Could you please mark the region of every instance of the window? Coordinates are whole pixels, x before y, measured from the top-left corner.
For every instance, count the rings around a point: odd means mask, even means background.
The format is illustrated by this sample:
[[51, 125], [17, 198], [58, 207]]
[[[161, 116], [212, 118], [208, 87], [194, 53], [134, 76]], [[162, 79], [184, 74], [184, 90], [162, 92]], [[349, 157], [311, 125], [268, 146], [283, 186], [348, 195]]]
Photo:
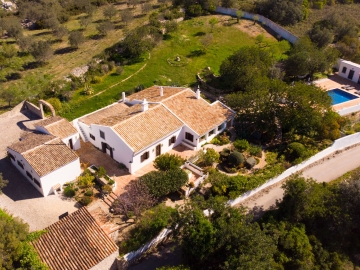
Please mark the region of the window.
[[343, 66], [342, 73], [346, 73], [347, 69], [348, 68], [344, 67]]
[[104, 132], [100, 130], [100, 137], [103, 139], [105, 139], [105, 133]]
[[36, 185], [38, 185], [41, 189], [41, 185], [40, 182], [36, 179], [35, 178], [33, 179]]
[[189, 140], [189, 141], [193, 142], [194, 138], [194, 136], [190, 133], [186, 132], [185, 135], [185, 139]]
[[175, 143], [176, 140], [176, 136], [174, 136], [170, 138], [169, 141], [169, 146]]
[[23, 169], [24, 169], [24, 165], [21, 163], [19, 162], [21, 161], [17, 161], [17, 164]]
[[10, 153], [8, 152], [9, 157], [15, 161], [15, 157]]
[[[94, 140], [95, 140], [95, 136], [90, 133], [91, 134], [89, 134], [91, 139]], [[100, 133], [101, 135], [101, 130]]]
[[26, 170], [26, 174], [32, 181], [33, 179], [33, 178], [31, 174], [27, 171]]
[[215, 133], [215, 129], [214, 129], [209, 132], [209, 136], [213, 135]]
[[149, 158], [149, 151], [146, 152], [141, 155], [141, 162], [142, 162]]

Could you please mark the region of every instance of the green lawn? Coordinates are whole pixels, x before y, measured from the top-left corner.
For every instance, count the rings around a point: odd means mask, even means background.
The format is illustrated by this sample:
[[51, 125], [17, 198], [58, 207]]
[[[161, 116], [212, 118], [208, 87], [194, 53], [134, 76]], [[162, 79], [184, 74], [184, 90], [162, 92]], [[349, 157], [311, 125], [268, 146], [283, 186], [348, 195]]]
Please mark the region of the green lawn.
[[[124, 73], [120, 76], [108, 75], [103, 80], [103, 82], [93, 86], [95, 94], [104, 91], [103, 93], [94, 97], [84, 96], [76, 94], [73, 99], [69, 104], [69, 108], [62, 111], [61, 115], [70, 120], [88, 113], [119, 100], [122, 91], [132, 92], [135, 86], [142, 84], [145, 88], [154, 85], [169, 85], [188, 86], [196, 82], [196, 74], [206, 67], [210, 67], [215, 73], [219, 73], [219, 68], [223, 60], [241, 47], [255, 44], [255, 38], [241, 31], [233, 25], [229, 26], [225, 26], [220, 22], [212, 31], [208, 23], [212, 16], [208, 16], [180, 22], [178, 31], [151, 51], [150, 59], [144, 57], [144, 62], [124, 67]], [[195, 51], [203, 49], [202, 40], [205, 34], [211, 34], [213, 37], [213, 42], [206, 48], [206, 53], [198, 56], [190, 56]], [[141, 68], [145, 63], [147, 64], [145, 68], [135, 75], [126, 81], [121, 83], [114, 87], [107, 89], [110, 86], [124, 79]], [[179, 54], [181, 62], [185, 62], [185, 66], [172, 66], [168, 63], [168, 59], [173, 61]], [[220, 20], [228, 17], [217, 16]], [[273, 38], [268, 42], [276, 42]]]

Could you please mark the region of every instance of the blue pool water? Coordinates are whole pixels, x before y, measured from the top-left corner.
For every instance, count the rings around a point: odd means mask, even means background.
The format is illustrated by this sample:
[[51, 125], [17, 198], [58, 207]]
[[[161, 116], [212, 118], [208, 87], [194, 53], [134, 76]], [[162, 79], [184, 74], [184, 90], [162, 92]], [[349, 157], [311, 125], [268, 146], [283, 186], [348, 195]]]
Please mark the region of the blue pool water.
[[332, 89], [334, 90], [327, 91], [328, 95], [332, 98], [332, 105], [340, 104], [341, 103], [358, 98], [358, 97], [354, 95], [340, 89]]

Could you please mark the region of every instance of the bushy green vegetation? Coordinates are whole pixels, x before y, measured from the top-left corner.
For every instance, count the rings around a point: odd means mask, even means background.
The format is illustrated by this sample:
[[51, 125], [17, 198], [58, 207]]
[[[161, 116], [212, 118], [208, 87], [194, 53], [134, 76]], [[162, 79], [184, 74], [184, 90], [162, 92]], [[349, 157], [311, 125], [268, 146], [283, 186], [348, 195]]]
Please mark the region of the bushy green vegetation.
[[7, 269], [11, 270], [16, 269], [31, 269], [44, 270], [49, 268], [43, 263], [42, 263], [37, 253], [34, 248], [29, 242], [35, 240], [44, 232], [39, 232], [29, 233], [28, 225], [18, 218], [14, 218], [10, 215], [0, 209], [0, 255], [0, 265], [1, 269]]
[[167, 207], [162, 204], [160, 204], [144, 212], [138, 223], [136, 224], [134, 228], [130, 230], [129, 235], [125, 236], [125, 240], [121, 242], [119, 249], [120, 254], [125, 254], [132, 251], [135, 251], [147, 242], [159, 234], [161, 230], [167, 227], [172, 223], [173, 217], [176, 213], [176, 210], [170, 207]]
[[185, 160], [178, 155], [174, 154], [165, 153], [157, 157], [154, 161], [154, 167], [159, 170], [162, 171], [166, 171], [179, 168], [183, 164]]
[[178, 168], [174, 168], [166, 171], [153, 171], [146, 174], [140, 177], [140, 181], [146, 185], [149, 191], [154, 197], [159, 198], [173, 192], [177, 191], [188, 182], [188, 176], [186, 172], [182, 169]]

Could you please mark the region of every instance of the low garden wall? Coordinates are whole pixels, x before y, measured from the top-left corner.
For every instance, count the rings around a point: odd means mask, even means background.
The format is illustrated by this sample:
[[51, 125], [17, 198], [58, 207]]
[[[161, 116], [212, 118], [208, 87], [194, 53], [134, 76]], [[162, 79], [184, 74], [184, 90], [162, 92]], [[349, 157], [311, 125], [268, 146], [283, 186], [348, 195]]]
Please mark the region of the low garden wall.
[[338, 114], [342, 116], [343, 116], [356, 112], [360, 111], [360, 104], [356, 105], [351, 107], [345, 108], [341, 110], [337, 111]]
[[229, 200], [228, 203], [231, 207], [239, 203], [244, 201], [255, 194], [263, 190], [284, 180], [293, 174], [299, 173], [307, 169], [317, 165], [323, 162], [336, 154], [340, 153], [343, 151], [360, 145], [360, 133], [356, 133], [351, 135], [335, 140], [333, 144], [329, 147], [313, 156], [307, 160], [303, 162], [288, 169], [278, 176], [269, 180], [264, 184], [255, 189], [247, 192], [233, 200]]
[[28, 101], [25, 101], [24, 104], [24, 108], [25, 108], [41, 118], [44, 118], [44, 115], [42, 111], [39, 107]]
[[[244, 12], [243, 18], [251, 20], [254, 20], [255, 16], [257, 16], [257, 21], [260, 23], [265, 25], [283, 38], [290, 42], [291, 43], [295, 43], [299, 38], [293, 34], [277, 24], [276, 23], [261, 15], [254, 14], [246, 12]], [[238, 10], [234, 9], [221, 7], [217, 6], [215, 11], [218, 13], [228, 15], [233, 17], [237, 17], [236, 12]]]

